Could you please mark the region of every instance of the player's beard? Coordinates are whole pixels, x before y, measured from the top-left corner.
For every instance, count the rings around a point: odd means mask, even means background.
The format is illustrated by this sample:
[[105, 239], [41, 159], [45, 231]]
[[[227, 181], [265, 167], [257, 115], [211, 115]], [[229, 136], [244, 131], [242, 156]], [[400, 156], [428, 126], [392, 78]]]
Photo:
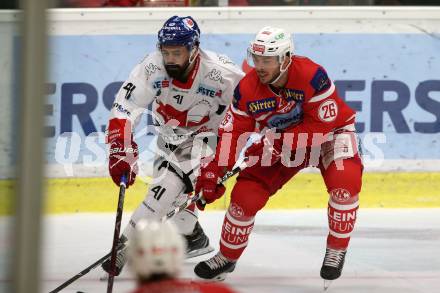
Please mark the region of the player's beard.
[[176, 79], [182, 82], [186, 82], [187, 78], [187, 74], [186, 69], [188, 68], [189, 64], [189, 62], [186, 62], [183, 66], [175, 64], [166, 64], [165, 67], [167, 73], [171, 78]]

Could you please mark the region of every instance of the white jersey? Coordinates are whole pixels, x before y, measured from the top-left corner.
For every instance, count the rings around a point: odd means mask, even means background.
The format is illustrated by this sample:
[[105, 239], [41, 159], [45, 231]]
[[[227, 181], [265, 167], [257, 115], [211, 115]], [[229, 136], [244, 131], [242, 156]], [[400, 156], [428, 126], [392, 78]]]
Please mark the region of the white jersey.
[[[227, 108], [231, 104], [234, 90], [244, 73], [230, 61], [228, 57], [211, 52], [199, 50], [199, 54], [194, 61], [194, 67], [189, 74], [187, 82], [183, 83], [169, 77], [165, 69], [161, 53], [157, 51], [145, 57], [133, 70], [118, 92], [111, 111], [111, 119], [129, 120], [133, 131], [142, 114], [151, 106], [153, 118], [158, 136], [157, 144], [158, 148], [154, 159], [153, 170], [153, 180], [149, 184], [149, 188], [146, 198], [137, 208], [130, 219], [130, 223], [124, 231], [124, 235], [129, 235], [138, 220], [142, 218], [155, 219], [159, 220], [169, 212], [187, 200], [187, 193], [192, 191], [199, 168], [201, 156], [209, 155], [215, 152], [218, 128]], [[197, 210], [185, 210], [173, 219], [178, 226], [180, 233], [187, 235], [191, 234], [197, 221]], [[110, 132], [119, 130], [110, 129]]]
[[[137, 123], [137, 116], [153, 102], [153, 113], [154, 117], [160, 125], [166, 125], [178, 129], [180, 134], [191, 133], [202, 130], [217, 132], [219, 121], [223, 116], [227, 107], [231, 102], [235, 87], [244, 74], [228, 57], [199, 49], [199, 56], [195, 61], [195, 67], [185, 84], [169, 77], [164, 67], [161, 53], [157, 51], [145, 57], [133, 70], [119, 91], [114, 102], [110, 119], [112, 118], [127, 119], [131, 121], [133, 126]], [[165, 139], [173, 139], [171, 136]]]
[[112, 108], [110, 119], [114, 118], [130, 120], [133, 130], [142, 113], [152, 104], [153, 117], [159, 137], [158, 142], [159, 149], [168, 153], [171, 151], [178, 156], [185, 154], [188, 160], [193, 144], [193, 139], [196, 134], [209, 132], [217, 136], [218, 127], [232, 99], [234, 89], [244, 74], [227, 56], [217, 54], [212, 52], [199, 49], [199, 53], [195, 60], [194, 68], [191, 72], [186, 83], [170, 78], [165, 70], [161, 53], [157, 51], [146, 56], [132, 71], [129, 77], [122, 86], [117, 95]]

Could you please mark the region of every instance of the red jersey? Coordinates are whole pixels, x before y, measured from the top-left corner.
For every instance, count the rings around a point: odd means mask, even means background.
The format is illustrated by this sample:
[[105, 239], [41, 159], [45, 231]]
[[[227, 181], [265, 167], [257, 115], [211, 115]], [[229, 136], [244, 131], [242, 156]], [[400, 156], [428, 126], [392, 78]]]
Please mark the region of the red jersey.
[[133, 293], [200, 293], [234, 293], [236, 292], [219, 283], [198, 282], [192, 281], [188, 281], [173, 279], [171, 280], [166, 280], [155, 282], [147, 283], [136, 289]]
[[[298, 147], [298, 135], [302, 133], [307, 134], [307, 141], [300, 143], [300, 147], [309, 146], [322, 143], [312, 139], [315, 133], [326, 135], [337, 129], [354, 123], [355, 113], [338, 95], [335, 86], [328, 76], [324, 68], [308, 58], [300, 56], [292, 56], [292, 61], [288, 71], [288, 79], [283, 89], [279, 90], [260, 82], [255, 69], [251, 70], [240, 82], [234, 92], [234, 100], [221, 124], [219, 131], [221, 144], [225, 139], [225, 132], [233, 133], [229, 148], [229, 159], [227, 165], [231, 167], [235, 161], [237, 142], [239, 135], [245, 132], [251, 132], [256, 129], [273, 128], [282, 133], [293, 133], [294, 141], [292, 145], [292, 151]], [[217, 156], [218, 161], [224, 161], [224, 157], [220, 160]]]

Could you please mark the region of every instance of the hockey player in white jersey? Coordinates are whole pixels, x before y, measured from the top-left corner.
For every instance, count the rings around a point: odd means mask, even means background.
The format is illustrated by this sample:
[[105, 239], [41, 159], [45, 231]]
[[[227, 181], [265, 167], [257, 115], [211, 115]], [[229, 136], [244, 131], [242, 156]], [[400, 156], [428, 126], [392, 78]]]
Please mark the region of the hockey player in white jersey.
[[[153, 117], [158, 135], [156, 156], [154, 162], [153, 181], [149, 186], [147, 196], [134, 212], [129, 223], [121, 236], [120, 241], [125, 242], [138, 221], [143, 218], [158, 220], [187, 199], [187, 193], [192, 192], [197, 174], [201, 156], [206, 156], [215, 151], [218, 127], [226, 111], [227, 106], [231, 103], [234, 89], [244, 74], [228, 57], [200, 49], [199, 45], [200, 31], [198, 25], [191, 16], [183, 17], [174, 16], [166, 21], [158, 33], [158, 49], [144, 58], [132, 71], [129, 77], [121, 87], [114, 102], [108, 127], [107, 142], [110, 146], [109, 161], [109, 172], [115, 184], [119, 185], [123, 174], [127, 175], [127, 186], [133, 185], [138, 169], [137, 163], [138, 147], [134, 140], [133, 130], [142, 113], [152, 103]], [[181, 233], [187, 241], [187, 257], [193, 257], [213, 251], [209, 244], [209, 240], [198, 222], [197, 208], [193, 205], [172, 218]], [[120, 273], [126, 261], [126, 249], [118, 252], [116, 274]], [[110, 269], [110, 259], [101, 265], [107, 273]]]

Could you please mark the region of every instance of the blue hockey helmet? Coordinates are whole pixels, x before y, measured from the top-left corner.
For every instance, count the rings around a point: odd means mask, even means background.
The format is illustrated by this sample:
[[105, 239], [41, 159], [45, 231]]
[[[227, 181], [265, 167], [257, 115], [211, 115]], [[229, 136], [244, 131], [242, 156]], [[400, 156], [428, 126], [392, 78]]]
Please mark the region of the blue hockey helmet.
[[158, 33], [158, 46], [167, 45], [181, 45], [186, 46], [189, 51], [193, 49], [195, 45], [198, 46], [199, 42], [200, 34], [200, 30], [195, 20], [190, 16], [181, 17], [177, 16], [173, 16], [168, 19]]

